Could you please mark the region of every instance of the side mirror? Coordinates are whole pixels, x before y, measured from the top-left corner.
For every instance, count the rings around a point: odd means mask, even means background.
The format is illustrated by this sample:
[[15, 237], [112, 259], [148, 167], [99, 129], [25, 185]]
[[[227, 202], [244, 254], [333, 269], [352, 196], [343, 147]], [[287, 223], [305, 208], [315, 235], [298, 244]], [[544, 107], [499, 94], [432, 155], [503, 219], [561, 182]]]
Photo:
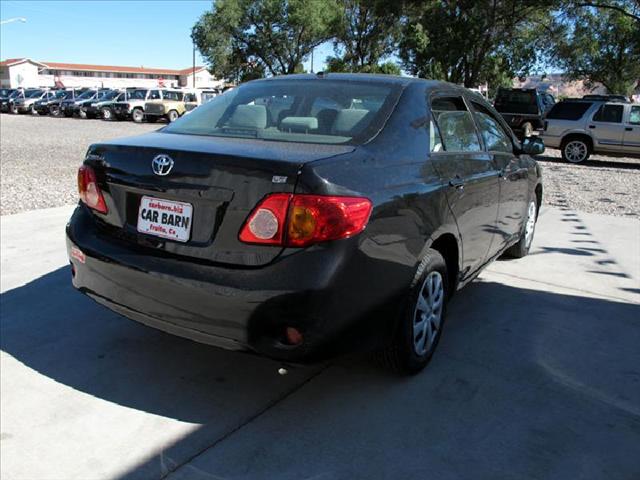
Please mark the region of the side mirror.
[[522, 141], [522, 145], [521, 152], [530, 155], [538, 155], [542, 154], [545, 150], [545, 146], [543, 140], [537, 137], [527, 137]]

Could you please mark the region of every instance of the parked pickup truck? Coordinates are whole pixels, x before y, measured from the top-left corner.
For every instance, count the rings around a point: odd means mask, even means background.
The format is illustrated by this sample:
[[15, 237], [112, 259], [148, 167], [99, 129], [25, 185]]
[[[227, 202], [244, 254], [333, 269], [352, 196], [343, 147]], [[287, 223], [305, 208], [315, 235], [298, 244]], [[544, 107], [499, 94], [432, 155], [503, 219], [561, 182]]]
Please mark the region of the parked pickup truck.
[[552, 95], [546, 93], [540, 92], [535, 89], [525, 89], [515, 88], [511, 89], [499, 88], [494, 104], [495, 109], [499, 112], [515, 133], [519, 138], [530, 137], [535, 130], [542, 130], [544, 125], [544, 119], [546, 114], [556, 102]]
[[145, 103], [144, 110], [145, 119], [149, 122], [154, 122], [161, 118], [166, 118], [170, 123], [176, 120], [185, 113], [184, 92], [176, 90], [163, 90], [161, 93], [161, 98], [150, 100]]

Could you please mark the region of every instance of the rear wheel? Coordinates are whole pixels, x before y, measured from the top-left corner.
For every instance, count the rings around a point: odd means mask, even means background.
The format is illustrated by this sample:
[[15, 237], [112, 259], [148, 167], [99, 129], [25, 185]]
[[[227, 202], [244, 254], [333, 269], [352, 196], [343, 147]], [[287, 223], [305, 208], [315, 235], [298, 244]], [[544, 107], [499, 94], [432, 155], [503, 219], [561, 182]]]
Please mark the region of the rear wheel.
[[103, 107], [101, 110], [101, 115], [103, 119], [108, 121], [113, 119], [113, 113], [110, 107]]
[[167, 117], [169, 122], [173, 122], [179, 118], [179, 113], [175, 110], [171, 110], [170, 112], [169, 110]]
[[60, 108], [57, 106], [51, 106], [49, 110], [50, 114], [51, 115], [55, 117], [59, 117], [61, 113]]
[[571, 163], [579, 163], [588, 159], [590, 155], [590, 146], [587, 140], [575, 137], [564, 141], [561, 147], [563, 159]]
[[88, 118], [88, 114], [87, 113], [84, 109], [80, 109], [79, 112], [79, 117], [82, 119], [86, 119]]
[[533, 240], [537, 218], [537, 205], [535, 200], [531, 200], [528, 206], [527, 213], [527, 217], [525, 221], [524, 228], [518, 243], [509, 248], [505, 253], [509, 256], [516, 258], [522, 258], [528, 254]]
[[138, 123], [142, 123], [144, 120], [144, 112], [139, 108], [135, 108], [132, 112], [132, 118], [134, 122]]
[[396, 331], [391, 344], [379, 353], [379, 358], [385, 366], [399, 373], [414, 374], [422, 370], [430, 361], [439, 341], [443, 327], [449, 284], [446, 264], [441, 254], [434, 250], [429, 250], [423, 261], [424, 271], [421, 279], [409, 293], [404, 311], [399, 319]]

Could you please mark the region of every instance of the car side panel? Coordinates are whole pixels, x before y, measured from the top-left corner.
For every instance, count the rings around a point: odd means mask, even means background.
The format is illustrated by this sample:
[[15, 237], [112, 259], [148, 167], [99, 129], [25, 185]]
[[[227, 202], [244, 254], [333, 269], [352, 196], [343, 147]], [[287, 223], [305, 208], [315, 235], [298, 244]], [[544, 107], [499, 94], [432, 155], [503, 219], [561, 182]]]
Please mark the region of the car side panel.
[[[405, 297], [417, 274], [419, 265], [429, 245], [439, 234], [450, 233], [459, 241], [457, 229], [446, 199], [447, 184], [442, 180], [428, 156], [429, 137], [424, 89], [417, 85], [410, 85], [406, 89], [383, 131], [370, 143], [360, 147], [350, 154], [305, 164], [296, 189], [296, 193], [314, 193], [338, 195], [359, 195], [368, 197], [373, 202], [373, 210], [367, 228], [357, 238], [357, 255], [363, 259], [360, 270], [349, 272], [340, 277], [343, 287], [334, 289], [336, 297], [331, 300], [339, 308], [348, 308], [352, 305], [359, 304], [358, 310], [376, 312], [371, 318], [360, 319], [363, 331], [374, 330], [382, 334], [378, 341], [387, 339], [393, 324], [390, 320], [396, 317]], [[367, 295], [357, 295], [358, 285], [367, 285]]]

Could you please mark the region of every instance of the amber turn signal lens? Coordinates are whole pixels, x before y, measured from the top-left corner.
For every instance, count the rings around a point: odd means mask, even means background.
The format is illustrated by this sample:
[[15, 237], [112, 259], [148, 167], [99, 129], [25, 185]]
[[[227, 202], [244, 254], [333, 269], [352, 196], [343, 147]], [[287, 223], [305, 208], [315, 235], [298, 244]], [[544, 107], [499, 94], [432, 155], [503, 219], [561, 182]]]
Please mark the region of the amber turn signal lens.
[[301, 242], [306, 240], [312, 238], [316, 229], [316, 219], [317, 213], [314, 213], [310, 208], [303, 206], [294, 206], [291, 210], [289, 223], [288, 238], [295, 242]]

